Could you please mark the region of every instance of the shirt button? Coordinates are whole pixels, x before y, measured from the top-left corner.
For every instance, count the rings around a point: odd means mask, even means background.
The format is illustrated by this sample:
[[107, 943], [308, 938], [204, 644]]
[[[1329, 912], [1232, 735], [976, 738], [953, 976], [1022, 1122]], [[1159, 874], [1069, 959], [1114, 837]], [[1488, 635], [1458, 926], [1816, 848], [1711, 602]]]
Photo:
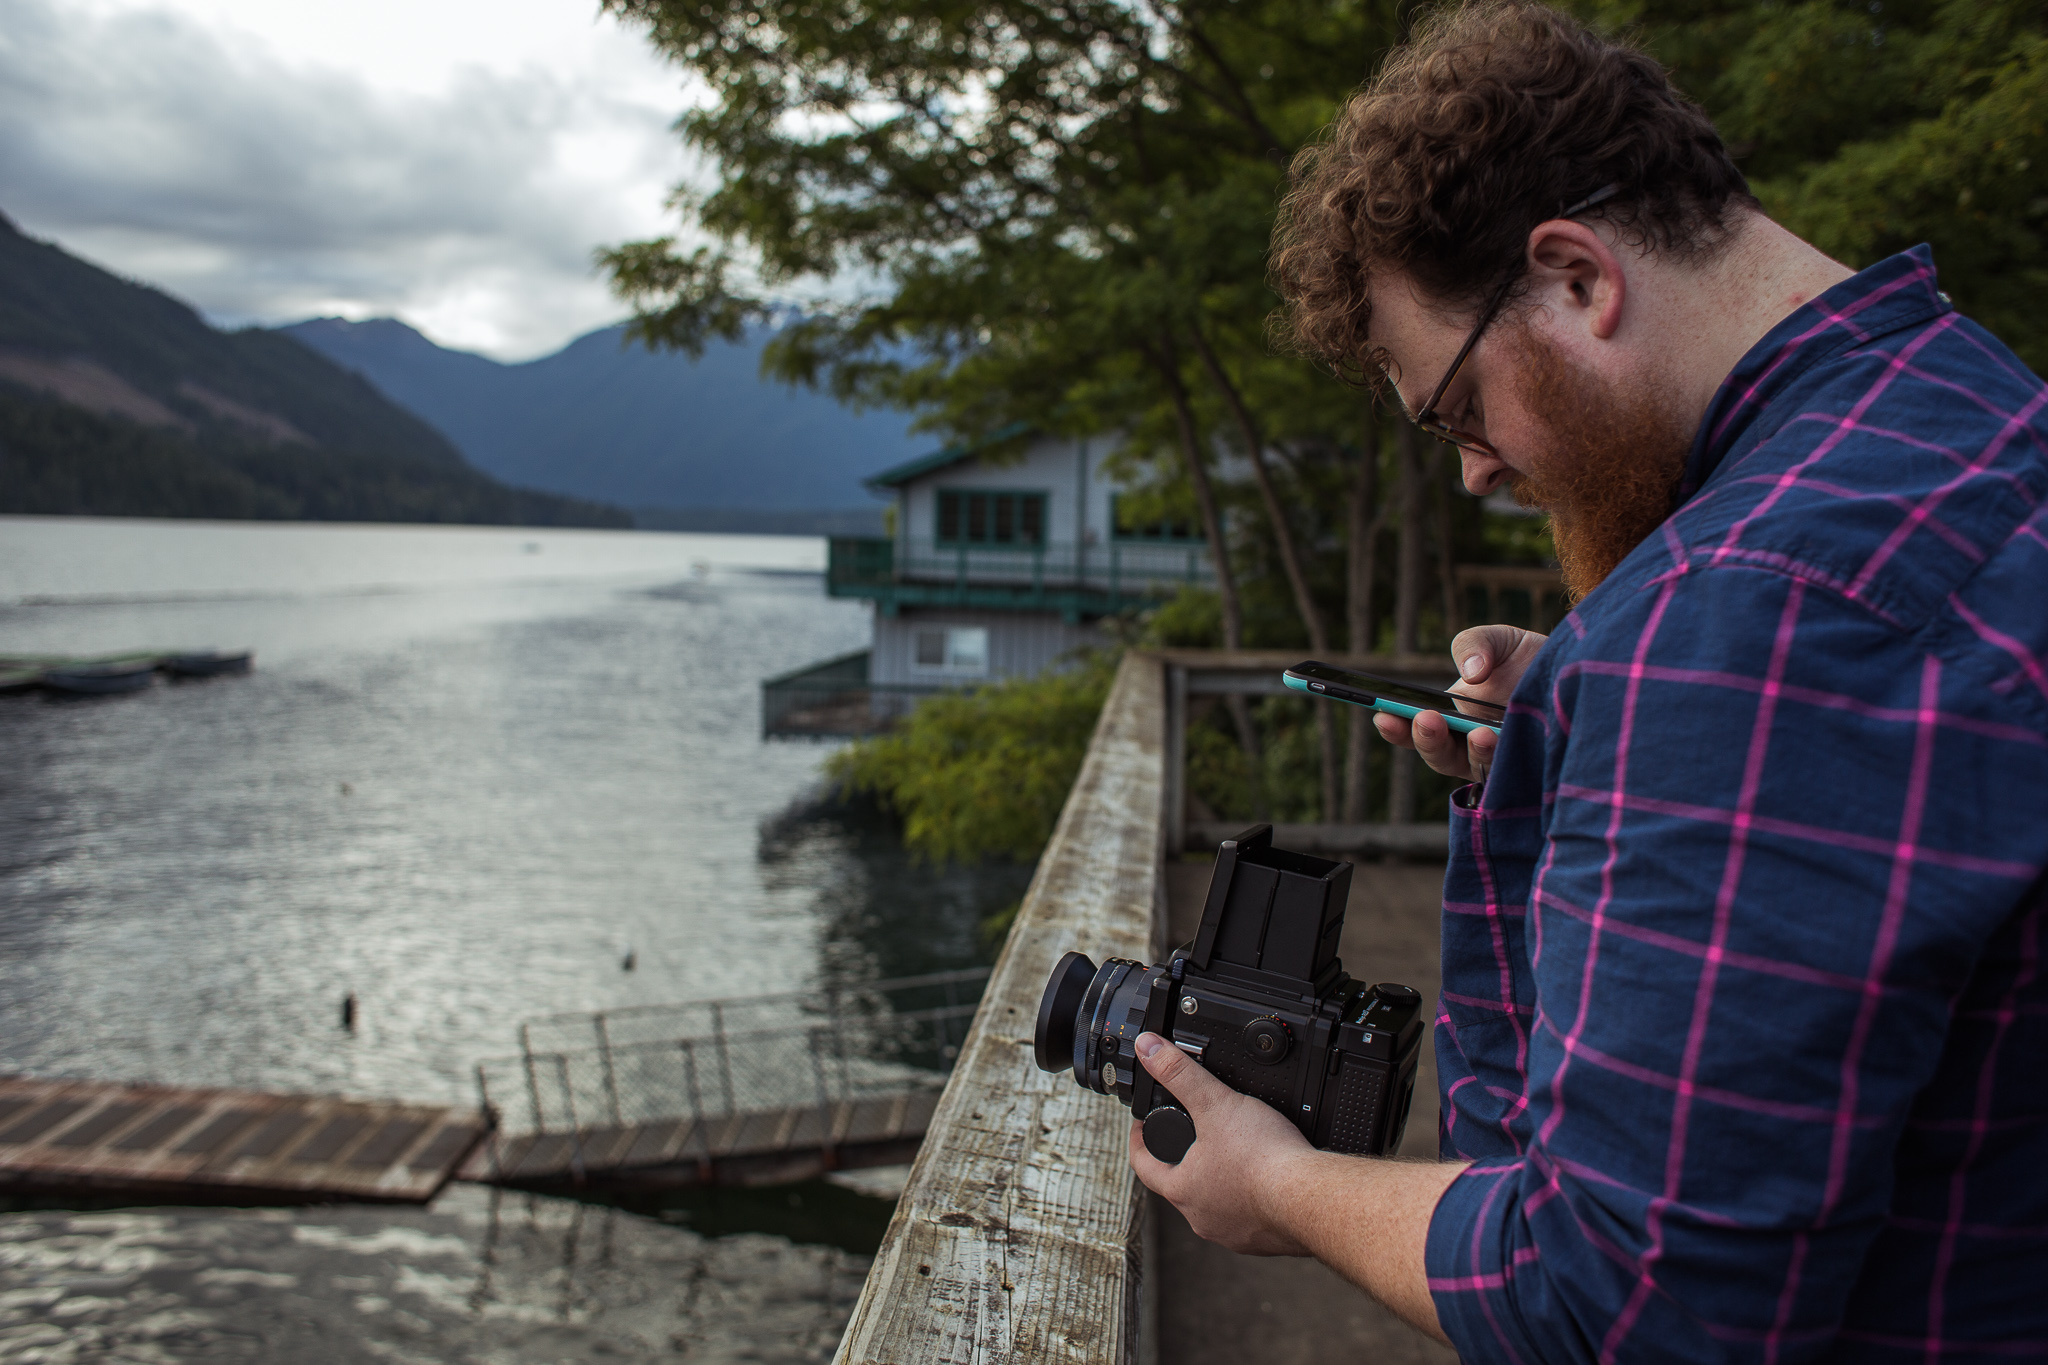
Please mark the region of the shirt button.
[[1946, 291], [1937, 291], [1937, 297], [1945, 304], [1952, 304], [1951, 296]]

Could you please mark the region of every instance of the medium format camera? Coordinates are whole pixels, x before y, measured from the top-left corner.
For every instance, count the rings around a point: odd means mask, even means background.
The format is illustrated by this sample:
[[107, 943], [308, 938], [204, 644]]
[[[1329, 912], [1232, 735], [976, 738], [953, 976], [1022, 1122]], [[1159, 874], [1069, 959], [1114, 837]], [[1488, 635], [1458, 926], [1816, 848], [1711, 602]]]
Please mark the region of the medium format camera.
[[1398, 1149], [1409, 1113], [1422, 1034], [1420, 993], [1390, 982], [1368, 986], [1346, 975], [1337, 955], [1352, 872], [1351, 865], [1273, 847], [1271, 826], [1259, 825], [1220, 845], [1197, 938], [1159, 967], [1113, 957], [1098, 968], [1080, 952], [1067, 952], [1053, 971], [1038, 1011], [1035, 1060], [1045, 1072], [1071, 1067], [1080, 1086], [1119, 1098], [1142, 1120], [1145, 1147], [1160, 1160], [1177, 1164], [1197, 1135], [1186, 1109], [1147, 1073], [1133, 1050], [1138, 1035], [1151, 1031], [1179, 1047], [1232, 1089], [1264, 1101], [1288, 1116], [1315, 1148], [1378, 1156]]

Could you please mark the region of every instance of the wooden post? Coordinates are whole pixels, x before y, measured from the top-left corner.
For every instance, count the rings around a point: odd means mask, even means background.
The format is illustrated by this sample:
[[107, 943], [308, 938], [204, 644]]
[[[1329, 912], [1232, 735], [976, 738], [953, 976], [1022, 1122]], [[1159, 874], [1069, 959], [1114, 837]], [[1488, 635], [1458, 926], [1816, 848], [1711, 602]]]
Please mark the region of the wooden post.
[[[1397, 425], [1396, 444], [1400, 477], [1399, 527], [1394, 648], [1397, 653], [1413, 654], [1418, 644], [1424, 530], [1422, 517], [1423, 471], [1418, 432], [1410, 424]], [[1398, 824], [1413, 822], [1417, 784], [1417, 756], [1412, 749], [1395, 749], [1391, 762], [1388, 822]]]
[[1188, 680], [1186, 666], [1170, 665], [1165, 746], [1166, 784], [1164, 803], [1167, 824], [1166, 839], [1168, 856], [1176, 856], [1185, 848], [1187, 817], [1186, 766], [1186, 744], [1188, 729]]
[[1140, 1348], [1143, 1203], [1125, 1154], [1130, 1112], [1112, 1099], [1081, 1090], [1070, 1073], [1042, 1073], [1032, 1063], [1032, 1040], [1038, 1003], [1051, 969], [1065, 951], [1153, 960], [1164, 930], [1163, 828], [1165, 669], [1155, 654], [1126, 654], [1082, 766], [996, 968], [834, 1361], [838, 1365], [1045, 1362], [1134, 1365]]

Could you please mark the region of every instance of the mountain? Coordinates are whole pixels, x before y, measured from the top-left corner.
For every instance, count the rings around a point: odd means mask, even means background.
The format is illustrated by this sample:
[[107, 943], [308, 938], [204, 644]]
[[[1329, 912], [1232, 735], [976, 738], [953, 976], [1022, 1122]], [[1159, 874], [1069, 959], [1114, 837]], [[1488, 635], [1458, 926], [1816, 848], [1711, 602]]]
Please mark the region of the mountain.
[[624, 512], [585, 501], [510, 487], [471, 467], [445, 437], [361, 378], [285, 334], [259, 329], [217, 331], [179, 300], [145, 285], [124, 280], [20, 231], [0, 214], [0, 512], [623, 526], [631, 523]]
[[644, 510], [641, 524], [709, 523], [718, 512], [764, 515], [844, 509], [878, 521], [875, 500], [861, 489], [862, 478], [926, 452], [931, 442], [910, 437], [905, 416], [895, 413], [855, 413], [826, 396], [760, 378], [759, 361], [766, 331], [737, 344], [711, 344], [700, 359], [626, 344], [623, 326], [592, 332], [539, 360], [510, 365], [439, 346], [393, 318], [354, 322], [324, 317], [281, 330], [368, 380], [445, 433], [473, 464], [504, 480]]

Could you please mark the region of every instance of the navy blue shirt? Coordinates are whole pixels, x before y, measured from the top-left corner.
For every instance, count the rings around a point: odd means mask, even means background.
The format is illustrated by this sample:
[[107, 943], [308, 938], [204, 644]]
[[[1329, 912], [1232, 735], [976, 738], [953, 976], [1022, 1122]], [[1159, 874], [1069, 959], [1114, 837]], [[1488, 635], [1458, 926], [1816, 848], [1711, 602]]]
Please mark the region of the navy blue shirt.
[[2005, 346], [1952, 310], [1924, 246], [1871, 267], [1789, 316], [1752, 349], [1719, 390], [1696, 437], [1677, 512], [1572, 612], [1517, 688], [1489, 779], [1454, 802], [1438, 1049], [1444, 1156], [1473, 1159], [1436, 1208], [1426, 1255], [1440, 1321], [1466, 1362], [2007, 1360], [2048, 1351], [2048, 982], [2041, 963], [2048, 880], [2048, 390]]

